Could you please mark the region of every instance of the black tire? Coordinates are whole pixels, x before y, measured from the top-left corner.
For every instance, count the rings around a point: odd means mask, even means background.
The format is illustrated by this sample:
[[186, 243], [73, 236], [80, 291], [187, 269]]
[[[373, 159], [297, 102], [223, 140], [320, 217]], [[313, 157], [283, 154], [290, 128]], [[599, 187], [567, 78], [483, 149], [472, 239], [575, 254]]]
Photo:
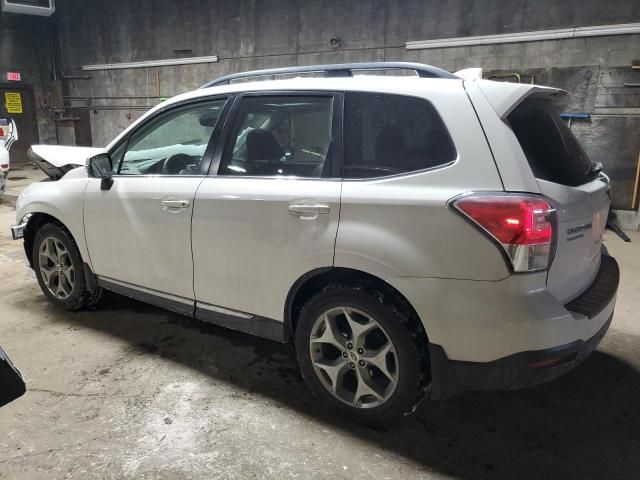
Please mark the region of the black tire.
[[[360, 423], [377, 428], [383, 428], [399, 420], [413, 408], [419, 395], [421, 378], [420, 371], [420, 355], [409, 327], [408, 317], [401, 305], [384, 302], [384, 296], [377, 291], [356, 287], [335, 286], [326, 289], [316, 295], [302, 308], [295, 333], [295, 343], [297, 356], [302, 375], [315, 395], [337, 412]], [[374, 318], [383, 329], [395, 348], [399, 368], [396, 387], [390, 397], [380, 405], [365, 408], [352, 406], [338, 399], [323, 385], [312, 362], [310, 344], [313, 329], [317, 319], [325, 312], [335, 307], [346, 307], [359, 310]]]
[[[74, 311], [94, 305], [100, 300], [102, 293], [102, 288], [97, 288], [92, 291], [87, 288], [84, 274], [83, 263], [80, 253], [76, 244], [72, 237], [66, 229], [59, 224], [47, 223], [36, 232], [33, 244], [32, 255], [32, 262], [40, 288], [49, 300], [67, 310]], [[69, 258], [74, 271], [74, 282], [70, 293], [68, 297], [63, 299], [59, 298], [50, 291], [45, 282], [40, 267], [40, 249], [43, 243], [48, 238], [54, 238], [62, 244], [68, 253]]]

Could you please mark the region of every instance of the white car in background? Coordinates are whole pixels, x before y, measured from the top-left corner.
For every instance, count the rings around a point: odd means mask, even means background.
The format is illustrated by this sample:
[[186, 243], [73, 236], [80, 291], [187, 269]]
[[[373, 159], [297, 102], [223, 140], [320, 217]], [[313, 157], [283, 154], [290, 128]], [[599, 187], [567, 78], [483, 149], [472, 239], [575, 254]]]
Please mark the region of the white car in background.
[[[555, 88], [472, 79], [420, 64], [376, 63], [301, 67], [231, 75], [158, 105], [122, 133], [104, 150], [33, 146], [30, 157], [56, 181], [33, 183], [19, 196], [13, 238], [24, 238], [25, 251], [46, 297], [69, 311], [94, 305], [105, 288], [208, 322], [295, 345], [301, 372], [315, 394], [329, 405], [360, 422], [381, 425], [397, 420], [427, 396], [440, 400], [465, 390], [510, 390], [538, 384], [571, 370], [596, 348], [612, 321], [619, 278], [618, 265], [601, 244], [610, 201], [608, 178], [588, 158], [559, 115], [569, 96]], [[322, 72], [328, 77], [230, 83], [246, 77]], [[401, 69], [414, 70], [417, 76], [354, 76], [353, 71]]]
[[11, 147], [18, 139], [18, 131], [14, 120], [8, 121], [4, 119], [0, 119], [0, 174], [6, 178], [10, 169], [10, 151]]

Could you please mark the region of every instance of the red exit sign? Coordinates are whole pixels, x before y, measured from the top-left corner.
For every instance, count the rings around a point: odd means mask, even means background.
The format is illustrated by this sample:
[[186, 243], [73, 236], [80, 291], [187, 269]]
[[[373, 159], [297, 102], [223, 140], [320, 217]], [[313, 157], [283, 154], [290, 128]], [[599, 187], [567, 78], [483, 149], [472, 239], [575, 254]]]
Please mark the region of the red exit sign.
[[7, 80], [10, 81], [21, 81], [21, 74], [18, 72], [7, 72]]

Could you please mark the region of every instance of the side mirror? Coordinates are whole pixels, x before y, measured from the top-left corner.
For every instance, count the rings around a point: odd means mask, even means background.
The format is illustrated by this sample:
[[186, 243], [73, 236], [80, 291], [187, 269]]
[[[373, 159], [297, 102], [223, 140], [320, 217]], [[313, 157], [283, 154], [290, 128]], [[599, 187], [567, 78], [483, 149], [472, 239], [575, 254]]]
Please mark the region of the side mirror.
[[90, 158], [89, 157], [87, 169], [89, 176], [93, 178], [101, 178], [101, 190], [109, 190], [113, 184], [112, 171], [112, 161], [108, 153], [102, 153]]

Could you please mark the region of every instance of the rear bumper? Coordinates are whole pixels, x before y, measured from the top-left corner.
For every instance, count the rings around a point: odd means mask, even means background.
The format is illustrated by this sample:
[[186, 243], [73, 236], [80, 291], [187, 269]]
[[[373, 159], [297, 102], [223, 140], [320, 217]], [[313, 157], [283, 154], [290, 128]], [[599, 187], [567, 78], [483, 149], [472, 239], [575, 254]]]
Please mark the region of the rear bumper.
[[602, 325], [594, 335], [587, 339], [578, 339], [572, 342], [549, 348], [520, 352], [489, 362], [476, 362], [453, 360], [448, 358], [443, 347], [433, 343], [429, 344], [433, 379], [431, 395], [433, 399], [443, 399], [464, 391], [508, 391], [536, 385], [557, 378], [580, 364], [598, 345], [606, 333], [612, 321], [619, 279], [619, 270], [616, 260], [603, 254], [600, 270], [593, 283], [584, 293], [564, 307], [574, 316], [576, 322], [586, 321], [593, 324]]
[[550, 349], [518, 353], [492, 362], [482, 363], [449, 360], [444, 351], [439, 345], [430, 344], [430, 353], [433, 371], [438, 373], [433, 378], [431, 394], [432, 398], [441, 400], [465, 391], [508, 391], [537, 385], [561, 376], [577, 366], [596, 348], [608, 330], [613, 317], [612, 314], [599, 332], [587, 341], [579, 340], [570, 344]]

